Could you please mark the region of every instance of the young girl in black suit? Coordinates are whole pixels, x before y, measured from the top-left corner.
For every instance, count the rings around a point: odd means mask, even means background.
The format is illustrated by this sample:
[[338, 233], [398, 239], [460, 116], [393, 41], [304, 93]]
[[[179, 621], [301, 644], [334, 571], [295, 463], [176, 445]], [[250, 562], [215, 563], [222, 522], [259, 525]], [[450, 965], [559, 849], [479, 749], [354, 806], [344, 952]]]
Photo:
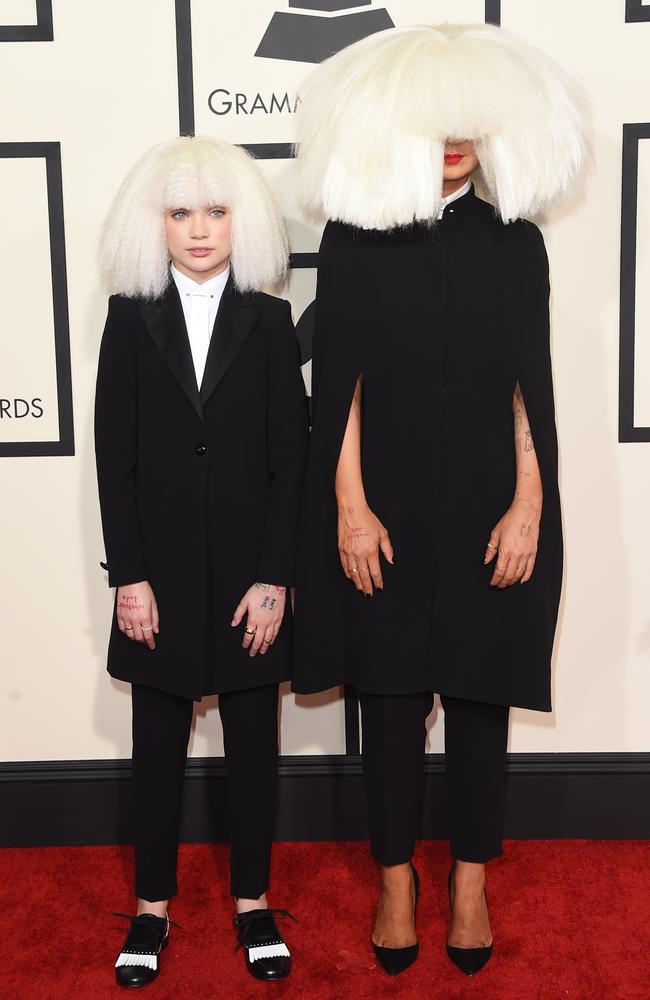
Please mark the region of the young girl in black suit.
[[278, 682], [288, 679], [292, 618], [286, 589], [293, 585], [296, 530], [308, 429], [305, 394], [289, 304], [260, 291], [282, 279], [287, 265], [287, 235], [276, 203], [251, 158], [239, 148], [209, 138], [181, 138], [149, 150], [126, 178], [104, 227], [100, 257], [104, 280], [112, 294], [100, 353], [95, 416], [97, 471], [110, 586], [117, 588], [108, 659], [109, 674], [132, 684], [134, 825], [137, 910], [116, 964], [117, 982], [124, 986], [143, 986], [159, 975], [159, 955], [169, 936], [168, 900], [177, 892], [176, 871], [183, 777], [194, 701], [218, 692], [227, 764], [232, 893], [236, 900], [235, 923], [252, 976], [274, 980], [290, 973], [289, 951], [277, 926], [267, 900], [276, 782]]

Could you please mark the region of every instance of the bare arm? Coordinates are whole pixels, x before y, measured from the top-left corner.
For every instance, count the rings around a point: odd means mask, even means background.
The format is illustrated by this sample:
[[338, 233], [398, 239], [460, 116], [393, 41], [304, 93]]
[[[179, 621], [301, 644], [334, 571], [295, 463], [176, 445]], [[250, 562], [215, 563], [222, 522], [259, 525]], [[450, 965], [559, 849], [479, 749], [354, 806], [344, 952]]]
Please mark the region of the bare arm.
[[513, 398], [514, 443], [516, 460], [516, 486], [512, 505], [492, 531], [485, 555], [485, 563], [489, 562], [496, 557], [496, 564], [491, 584], [502, 589], [518, 581], [524, 583], [531, 578], [536, 558], [542, 507], [543, 493], [541, 477], [530, 426], [521, 389], [517, 382]]
[[389, 562], [393, 563], [393, 552], [387, 531], [369, 507], [366, 500], [361, 468], [361, 403], [363, 379], [360, 375], [355, 387], [336, 472], [335, 487], [338, 509], [338, 545], [342, 568], [346, 576], [367, 596], [372, 596], [373, 588], [384, 589], [379, 556], [379, 548]]
[[541, 514], [543, 491], [540, 472], [529, 422], [519, 383], [517, 383], [513, 399], [514, 435], [517, 475], [515, 498], [515, 504], [524, 516], [521, 530], [529, 531], [534, 517]]
[[361, 408], [362, 376], [360, 376], [356, 384], [350, 408], [345, 434], [343, 440], [336, 473], [335, 486], [338, 505], [350, 510], [365, 505], [366, 501], [361, 472]]

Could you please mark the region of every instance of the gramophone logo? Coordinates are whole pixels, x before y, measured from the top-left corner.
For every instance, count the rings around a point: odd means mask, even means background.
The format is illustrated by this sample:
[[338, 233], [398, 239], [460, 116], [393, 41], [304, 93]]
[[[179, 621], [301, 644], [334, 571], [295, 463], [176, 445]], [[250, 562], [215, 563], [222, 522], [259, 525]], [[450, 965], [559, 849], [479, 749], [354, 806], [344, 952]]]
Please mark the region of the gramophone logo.
[[[394, 27], [393, 21], [385, 8], [371, 9], [372, 0], [289, 0], [290, 12], [275, 12], [255, 54], [260, 57], [300, 62], [318, 63], [351, 44], [377, 32]], [[365, 8], [362, 10], [350, 12], [351, 8]]]

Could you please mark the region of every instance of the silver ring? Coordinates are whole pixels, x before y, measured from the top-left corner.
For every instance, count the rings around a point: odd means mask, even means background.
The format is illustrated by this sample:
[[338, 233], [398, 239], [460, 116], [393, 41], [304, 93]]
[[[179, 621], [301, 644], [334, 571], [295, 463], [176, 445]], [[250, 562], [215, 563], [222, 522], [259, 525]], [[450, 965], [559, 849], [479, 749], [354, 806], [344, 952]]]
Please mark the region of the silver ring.
[[141, 628], [143, 632], [147, 632], [152, 631], [152, 627], [151, 625], [147, 626], [142, 625]]
[[263, 644], [270, 645], [272, 641], [267, 639], [265, 639]]

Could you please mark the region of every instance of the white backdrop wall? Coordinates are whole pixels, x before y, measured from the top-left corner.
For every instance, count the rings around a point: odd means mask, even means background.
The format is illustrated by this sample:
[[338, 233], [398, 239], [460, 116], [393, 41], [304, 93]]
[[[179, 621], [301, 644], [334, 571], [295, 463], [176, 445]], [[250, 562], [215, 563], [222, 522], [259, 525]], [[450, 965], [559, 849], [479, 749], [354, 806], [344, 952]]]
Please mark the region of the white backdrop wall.
[[[45, 160], [13, 155], [6, 143], [61, 143], [61, 155], [75, 441], [74, 455], [0, 456], [0, 760], [93, 759], [129, 756], [129, 687], [109, 679], [104, 669], [112, 596], [98, 562], [103, 555], [92, 446], [92, 411], [97, 353], [106, 307], [94, 262], [99, 226], [124, 171], [146, 148], [179, 132], [175, 0], [53, 0], [53, 41], [0, 41], [0, 193], [0, 400], [9, 400], [0, 419], [0, 442], [56, 441], [59, 435]], [[566, 543], [566, 572], [556, 653], [553, 715], [513, 712], [511, 751], [650, 751], [650, 591], [649, 444], [618, 442], [618, 364], [622, 125], [650, 121], [649, 20], [626, 24], [623, 0], [501, 0], [501, 24], [547, 50], [584, 82], [592, 101], [595, 136], [593, 162], [567, 206], [541, 221], [551, 261], [554, 358]], [[295, 96], [310, 65], [291, 49], [293, 36], [274, 15], [301, 17], [300, 46], [340, 29], [343, 17], [390, 17], [396, 25], [447, 20], [483, 21], [483, 0], [393, 0], [325, 14], [289, 6], [288, 0], [186, 0], [192, 17], [193, 95], [180, 94], [195, 115], [196, 131], [247, 144], [291, 142]], [[637, 426], [650, 424], [650, 140], [639, 141], [636, 274], [636, 343], [634, 413]], [[338, 691], [298, 699], [286, 691], [282, 701], [282, 753], [343, 753], [344, 709]], [[296, 202], [291, 159], [263, 161], [288, 215], [293, 252], [310, 253], [318, 248], [320, 228], [303, 218]], [[215, 701], [209, 698], [199, 709], [191, 750], [196, 756], [222, 753]], [[308, 268], [293, 271], [289, 291], [297, 321], [313, 298], [315, 272]], [[0, 28], [36, 23], [35, 0], [0, 0]], [[429, 749], [442, 749], [442, 720], [434, 710]], [[256, 56], [262, 38], [282, 51]]]

